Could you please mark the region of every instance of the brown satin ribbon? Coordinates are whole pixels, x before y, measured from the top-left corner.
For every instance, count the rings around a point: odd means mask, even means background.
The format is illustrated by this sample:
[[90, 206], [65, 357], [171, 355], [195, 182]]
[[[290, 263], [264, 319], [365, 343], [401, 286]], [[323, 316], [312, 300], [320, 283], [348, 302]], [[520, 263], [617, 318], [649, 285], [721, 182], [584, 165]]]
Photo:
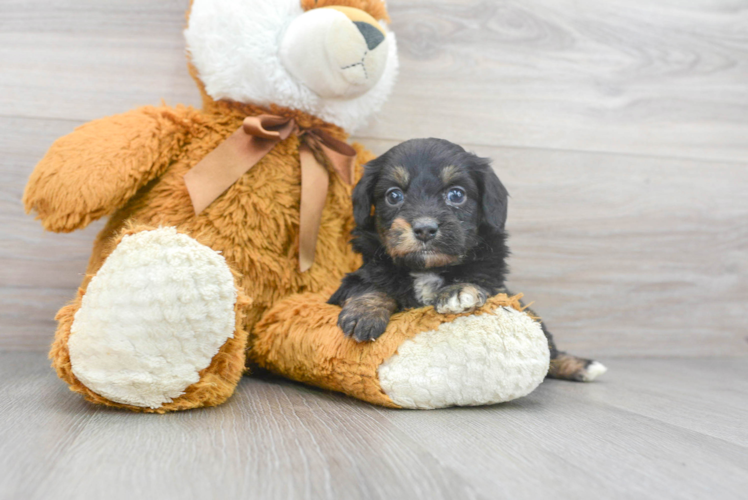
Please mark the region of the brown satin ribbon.
[[301, 129], [294, 120], [274, 115], [246, 117], [241, 127], [189, 171], [184, 178], [196, 214], [200, 213], [273, 149], [276, 144], [295, 133], [300, 139], [301, 191], [299, 241], [299, 267], [302, 273], [309, 269], [313, 263], [318, 233], [329, 184], [329, 175], [327, 165], [336, 171], [347, 184], [353, 184], [355, 151], [350, 145], [333, 137], [319, 129]]

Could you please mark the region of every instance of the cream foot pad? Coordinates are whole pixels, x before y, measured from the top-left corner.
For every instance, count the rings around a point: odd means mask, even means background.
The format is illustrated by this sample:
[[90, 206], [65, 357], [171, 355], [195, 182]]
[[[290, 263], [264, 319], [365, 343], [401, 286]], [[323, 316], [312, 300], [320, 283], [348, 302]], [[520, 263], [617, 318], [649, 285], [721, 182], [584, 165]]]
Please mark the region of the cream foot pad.
[[76, 377], [91, 390], [113, 401], [142, 407], [157, 408], [181, 395], [187, 387], [199, 380], [199, 372], [210, 365], [212, 358], [234, 333], [236, 292], [232, 273], [220, 254], [172, 228], [160, 228], [124, 237], [90, 283], [72, 325], [69, 347], [72, 370]]
[[383, 363], [378, 370], [381, 387], [393, 402], [405, 408], [431, 409], [452, 406], [484, 405], [508, 401], [530, 394], [544, 379], [549, 369], [549, 353], [548, 344], [539, 324], [527, 315], [512, 309], [500, 307], [490, 314], [462, 316], [404, 342], [395, 354]]

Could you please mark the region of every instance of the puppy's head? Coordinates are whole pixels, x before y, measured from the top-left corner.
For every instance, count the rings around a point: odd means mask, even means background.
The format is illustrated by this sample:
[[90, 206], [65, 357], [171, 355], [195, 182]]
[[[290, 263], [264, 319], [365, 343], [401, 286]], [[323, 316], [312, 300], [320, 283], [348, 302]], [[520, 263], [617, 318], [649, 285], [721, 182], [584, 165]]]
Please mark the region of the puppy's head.
[[366, 165], [364, 175], [353, 192], [354, 215], [358, 234], [374, 233], [395, 262], [416, 269], [423, 269], [459, 264], [487, 232], [503, 232], [507, 214], [507, 191], [491, 168], [489, 160], [467, 152], [460, 146], [441, 139], [415, 139], [400, 144]]

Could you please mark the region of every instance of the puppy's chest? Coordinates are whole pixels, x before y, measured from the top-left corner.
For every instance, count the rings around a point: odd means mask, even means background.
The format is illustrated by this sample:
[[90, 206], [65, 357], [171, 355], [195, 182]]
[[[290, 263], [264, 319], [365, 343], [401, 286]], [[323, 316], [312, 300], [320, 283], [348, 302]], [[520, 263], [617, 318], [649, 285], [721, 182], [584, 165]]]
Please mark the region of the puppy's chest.
[[420, 304], [422, 306], [432, 305], [435, 301], [440, 288], [444, 285], [444, 279], [439, 275], [435, 273], [423, 272], [412, 272], [411, 276], [413, 280], [413, 288], [416, 299]]

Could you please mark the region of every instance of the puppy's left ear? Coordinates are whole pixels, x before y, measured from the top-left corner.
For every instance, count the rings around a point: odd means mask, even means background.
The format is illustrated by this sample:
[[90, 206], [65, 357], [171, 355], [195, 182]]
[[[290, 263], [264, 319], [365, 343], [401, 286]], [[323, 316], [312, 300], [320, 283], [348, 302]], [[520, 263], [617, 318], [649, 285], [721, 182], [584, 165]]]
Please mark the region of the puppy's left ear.
[[508, 192], [492, 168], [490, 159], [475, 157], [475, 171], [481, 196], [481, 206], [483, 214], [483, 223], [496, 231], [504, 231], [508, 213]]
[[353, 210], [354, 219], [358, 227], [362, 228], [372, 224], [371, 209], [374, 199], [374, 189], [378, 179], [381, 168], [381, 157], [367, 163], [364, 167], [364, 174], [353, 190], [352, 194]]

